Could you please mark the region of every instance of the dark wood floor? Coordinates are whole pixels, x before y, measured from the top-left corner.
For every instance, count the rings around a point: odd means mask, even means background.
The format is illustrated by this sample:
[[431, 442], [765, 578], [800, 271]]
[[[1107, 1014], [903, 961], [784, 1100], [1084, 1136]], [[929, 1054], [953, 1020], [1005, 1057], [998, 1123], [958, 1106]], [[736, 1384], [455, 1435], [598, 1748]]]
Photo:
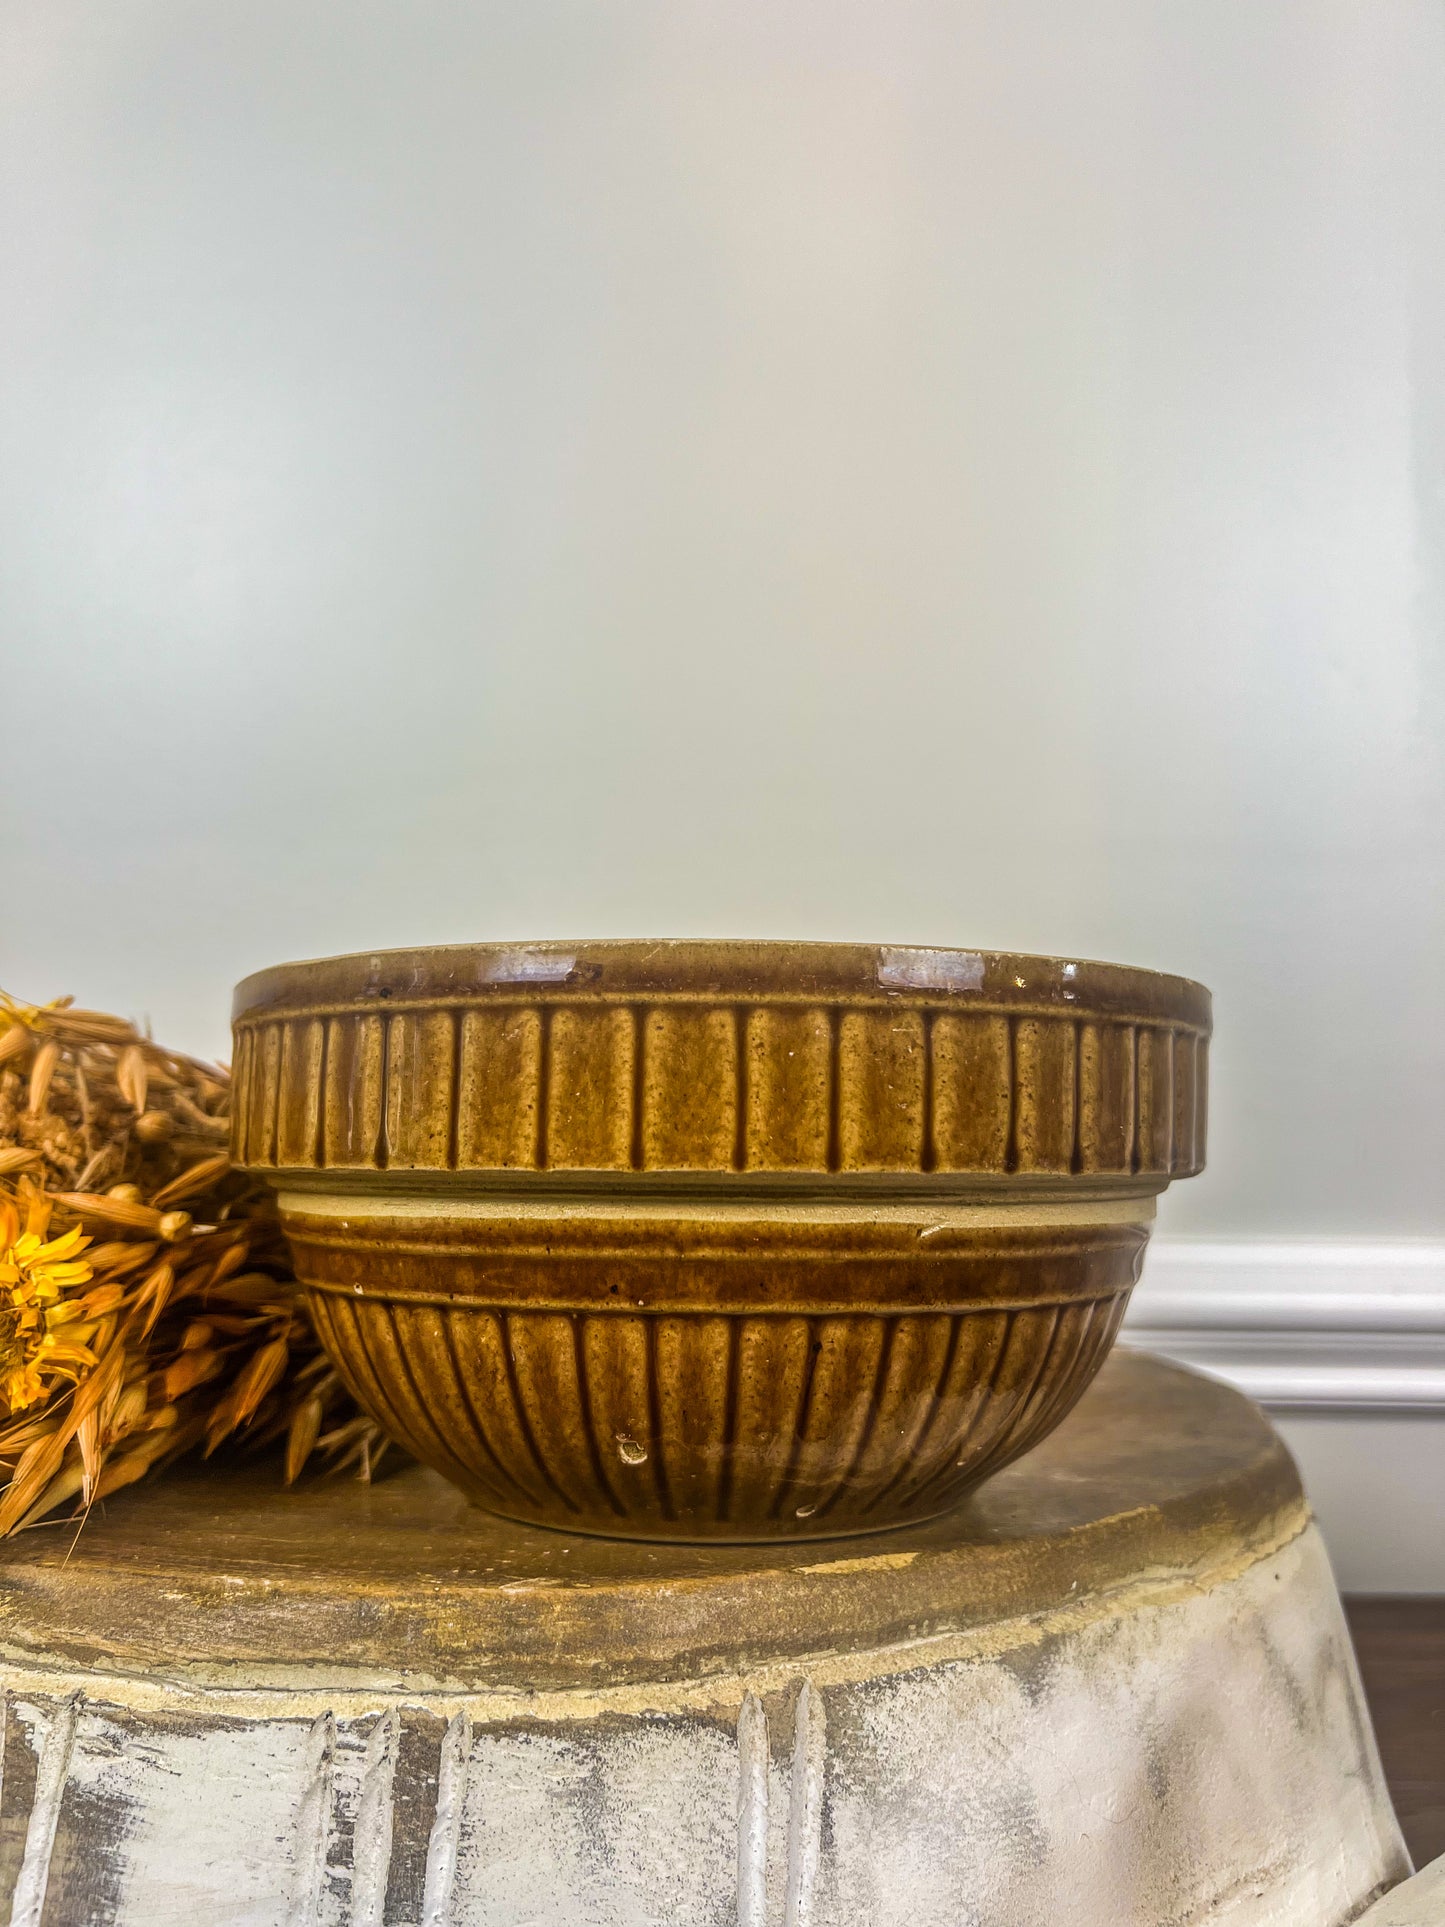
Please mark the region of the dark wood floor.
[[1356, 1596], [1345, 1601], [1384, 1768], [1407, 1845], [1417, 1868], [1445, 1853], [1445, 1596]]

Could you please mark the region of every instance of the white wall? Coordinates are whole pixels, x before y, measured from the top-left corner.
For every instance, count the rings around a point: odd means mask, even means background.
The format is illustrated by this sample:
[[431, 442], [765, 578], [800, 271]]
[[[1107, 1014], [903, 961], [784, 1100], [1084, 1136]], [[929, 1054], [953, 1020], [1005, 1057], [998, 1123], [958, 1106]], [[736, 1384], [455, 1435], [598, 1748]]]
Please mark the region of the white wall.
[[1041, 947], [1155, 963], [1203, 976], [1219, 998], [1213, 1170], [1168, 1205], [1180, 1230], [1445, 1232], [1445, 1034], [1437, 989], [1445, 948], [1445, 25], [1435, 7], [1400, 4], [979, 5], [969, 0], [530, 0], [529, 6], [12, 0], [1, 10], [3, 701], [46, 748], [7, 757], [2, 983], [147, 1011], [178, 1042], [222, 1050], [230, 982], [291, 954], [488, 934], [794, 932]]
[[1401, 1416], [1324, 1411], [1276, 1414], [1276, 1422], [1298, 1464], [1324, 1532], [1340, 1589], [1358, 1593], [1445, 1593], [1445, 1416], [1423, 1413]]
[[1211, 1172], [1165, 1200], [1166, 1233], [1445, 1238], [1445, 17], [1428, 0], [1047, 0], [468, 0], [417, 8], [395, 0], [5, 0], [0, 7], [0, 699], [6, 714], [0, 984], [142, 1012], [177, 1043], [222, 1052], [230, 983], [289, 955], [489, 935], [792, 933], [1027, 947], [1152, 963], [1202, 976], [1218, 994]]
[[1294, 1453], [1326, 1536], [1341, 1584], [1348, 1590], [1445, 1593], [1445, 1243], [1425, 1241], [1165, 1240], [1154, 1241], [1130, 1309], [1125, 1335], [1133, 1342], [1224, 1378], [1267, 1407]]

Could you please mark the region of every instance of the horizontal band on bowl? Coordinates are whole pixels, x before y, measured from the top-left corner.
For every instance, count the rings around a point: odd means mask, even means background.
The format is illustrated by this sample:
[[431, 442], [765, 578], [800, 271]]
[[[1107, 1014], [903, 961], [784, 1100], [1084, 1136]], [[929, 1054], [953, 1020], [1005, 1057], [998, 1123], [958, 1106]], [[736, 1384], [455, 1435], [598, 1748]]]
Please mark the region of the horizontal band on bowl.
[[298, 1274], [306, 1286], [356, 1297], [519, 1307], [537, 1304], [574, 1309], [668, 1309], [706, 1315], [761, 1312], [944, 1310], [1072, 1302], [1126, 1291], [1138, 1280], [1148, 1228], [1130, 1224], [1080, 1227], [1071, 1234], [1059, 1226], [960, 1234], [946, 1246], [920, 1241], [911, 1230], [884, 1223], [845, 1225], [756, 1224], [745, 1239], [727, 1224], [677, 1225], [666, 1238], [650, 1226], [572, 1225], [549, 1241], [534, 1222], [494, 1222], [481, 1239], [473, 1226], [438, 1226], [433, 1236], [392, 1220], [359, 1231], [287, 1214], [284, 1220]]
[[232, 1155], [251, 1169], [627, 1175], [708, 1174], [755, 1180], [792, 1175], [850, 1182], [882, 1174], [968, 1179], [1144, 1177], [1163, 1183], [1202, 1169], [1206, 1134], [1207, 1035], [1186, 1023], [1146, 1022], [1083, 1010], [1033, 1016], [944, 1008], [690, 1004], [661, 1000], [613, 1005], [592, 998], [561, 1009], [537, 1000], [237, 1018]]
[[804, 1172], [748, 1173], [464, 1170], [388, 1168], [276, 1167], [265, 1172], [277, 1195], [300, 1211], [463, 1214], [504, 1208], [553, 1214], [572, 1210], [679, 1211], [697, 1212], [816, 1207], [864, 1212], [932, 1211], [1089, 1213], [1123, 1203], [1148, 1211], [1169, 1180], [1160, 1174], [1079, 1174], [1074, 1176], [887, 1172], [855, 1173], [826, 1177]]
[[441, 946], [348, 955], [280, 965], [255, 973], [236, 987], [233, 1004], [234, 1020], [384, 1005], [415, 1008], [526, 996], [541, 1000], [692, 1000], [899, 1006], [915, 1000], [1024, 1013], [1073, 1007], [1137, 1022], [1163, 1022], [1208, 1032], [1212, 1002], [1205, 986], [1176, 975], [1107, 962], [943, 947], [705, 939], [548, 941]]
[[706, 1258], [758, 1264], [879, 1260], [928, 1265], [959, 1261], [994, 1264], [1046, 1256], [1075, 1258], [1095, 1250], [1143, 1250], [1149, 1224], [1124, 1215], [1086, 1222], [972, 1223], [963, 1214], [933, 1226], [886, 1214], [847, 1216], [822, 1212], [803, 1216], [728, 1213], [674, 1218], [606, 1211], [549, 1220], [544, 1213], [422, 1218], [395, 1211], [351, 1219], [284, 1209], [282, 1221], [291, 1245], [367, 1257], [389, 1251], [436, 1259], [532, 1258], [549, 1262], [571, 1257], [616, 1260], [648, 1259], [662, 1264]]
[[550, 1250], [575, 1227], [578, 1237], [646, 1247], [680, 1237], [692, 1243], [766, 1239], [784, 1249], [810, 1237], [875, 1244], [887, 1235], [901, 1253], [925, 1246], [941, 1249], [991, 1230], [1037, 1234], [1055, 1226], [1067, 1235], [1092, 1226], [1152, 1225], [1156, 1214], [1156, 1188], [1115, 1187], [1069, 1195], [1021, 1196], [1001, 1189], [993, 1195], [923, 1197], [885, 1193], [869, 1199], [812, 1192], [790, 1200], [745, 1193], [632, 1195], [619, 1185], [584, 1196], [549, 1197], [546, 1185], [475, 1193], [441, 1187], [417, 1195], [379, 1182], [370, 1188], [295, 1187], [287, 1180], [277, 1187], [282, 1218], [298, 1227], [372, 1238], [393, 1233], [437, 1243], [471, 1239]]
[[1111, 1301], [1132, 1291], [1132, 1281], [1115, 1288], [1073, 1293], [1064, 1298], [1054, 1290], [998, 1297], [932, 1300], [916, 1295], [891, 1299], [871, 1295], [865, 1306], [854, 1300], [776, 1298], [761, 1302], [692, 1301], [680, 1296], [638, 1300], [590, 1294], [580, 1287], [573, 1295], [541, 1296], [531, 1284], [511, 1299], [499, 1292], [477, 1296], [393, 1287], [380, 1289], [313, 1278], [306, 1280], [306, 1290], [375, 1303], [434, 1307], [494, 1315], [618, 1316], [654, 1318], [788, 1318], [799, 1319], [938, 1316], [953, 1317]]

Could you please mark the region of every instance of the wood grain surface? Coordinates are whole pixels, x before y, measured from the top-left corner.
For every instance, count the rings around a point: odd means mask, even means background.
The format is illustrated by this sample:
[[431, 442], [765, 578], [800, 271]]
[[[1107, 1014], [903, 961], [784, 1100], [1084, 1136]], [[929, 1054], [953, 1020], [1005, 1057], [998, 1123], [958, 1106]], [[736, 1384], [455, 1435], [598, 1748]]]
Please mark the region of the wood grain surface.
[[1406, 1842], [1417, 1868], [1445, 1852], [1445, 1596], [1352, 1596], [1344, 1601], [1387, 1780]]

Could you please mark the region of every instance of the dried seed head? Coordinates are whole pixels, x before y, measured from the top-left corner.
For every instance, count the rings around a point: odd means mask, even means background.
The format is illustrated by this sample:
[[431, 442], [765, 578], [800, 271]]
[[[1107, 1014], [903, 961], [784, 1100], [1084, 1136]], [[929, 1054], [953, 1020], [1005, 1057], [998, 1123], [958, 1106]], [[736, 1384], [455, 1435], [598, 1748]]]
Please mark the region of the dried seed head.
[[139, 1044], [130, 1044], [121, 1051], [116, 1064], [116, 1082], [120, 1095], [138, 1114], [146, 1109], [148, 1070], [145, 1056]]
[[165, 1369], [162, 1380], [164, 1395], [167, 1402], [172, 1403], [223, 1370], [224, 1356], [216, 1350], [197, 1349], [183, 1352]]
[[51, 1194], [55, 1201], [76, 1213], [85, 1222], [94, 1222], [154, 1238], [159, 1236], [160, 1213], [145, 1205], [94, 1193], [57, 1191]]
[[101, 1467], [100, 1414], [96, 1411], [90, 1411], [80, 1423], [77, 1434], [83, 1469], [83, 1489], [85, 1500], [89, 1503], [95, 1480]]
[[127, 1020], [104, 1013], [75, 1008], [67, 998], [45, 1010], [46, 1020], [69, 1040], [116, 1043], [123, 1044], [134, 1040], [136, 1033], [132, 1024]]
[[87, 1259], [97, 1277], [103, 1274], [121, 1276], [142, 1270], [150, 1263], [159, 1247], [157, 1243], [146, 1241], [114, 1241], [94, 1244], [87, 1253]]
[[153, 1204], [162, 1211], [184, 1199], [195, 1196], [208, 1189], [222, 1178], [230, 1168], [230, 1160], [227, 1154], [221, 1153], [200, 1160], [154, 1195]]
[[30, 1074], [27, 1109], [31, 1116], [39, 1116], [45, 1112], [53, 1079], [60, 1058], [60, 1045], [53, 1039], [47, 1039], [36, 1052]]
[[230, 1134], [230, 1121], [228, 1117], [211, 1115], [198, 1107], [179, 1089], [172, 1100], [175, 1114], [191, 1133], [220, 1140], [228, 1139]]
[[247, 1247], [244, 1243], [237, 1243], [232, 1245], [216, 1260], [211, 1279], [212, 1286], [217, 1285], [237, 1272], [246, 1264], [249, 1254]]
[[323, 1417], [324, 1405], [321, 1397], [313, 1396], [302, 1401], [293, 1414], [288, 1431], [285, 1468], [285, 1480], [288, 1486], [295, 1482], [316, 1444]]
[[[31, 1007], [0, 996], [0, 1064], [8, 1093], [0, 1110], [0, 1193], [27, 1215], [29, 1193], [59, 1213], [51, 1236], [84, 1235], [88, 1280], [66, 1279], [58, 1308], [72, 1372], [42, 1385], [40, 1401], [7, 1415], [0, 1400], [0, 1537], [81, 1497], [93, 1502], [198, 1444], [209, 1449], [241, 1425], [261, 1444], [284, 1439], [288, 1479], [318, 1455], [333, 1472], [349, 1464], [370, 1472], [386, 1450], [382, 1434], [357, 1410], [315, 1343], [275, 1223], [245, 1186], [228, 1182], [230, 1071], [161, 1048], [124, 1020], [56, 1003]], [[22, 1123], [15, 1099], [18, 1082], [28, 1080], [29, 1123]], [[218, 1222], [194, 1231], [192, 1210]], [[226, 1198], [197, 1202], [225, 1183]]]
[[146, 1414], [146, 1391], [143, 1381], [137, 1381], [124, 1388], [118, 1400], [108, 1429], [110, 1439], [115, 1442], [125, 1437], [141, 1423]]
[[89, 1291], [80, 1302], [86, 1318], [96, 1318], [114, 1311], [124, 1302], [127, 1287], [122, 1281], [109, 1281]]
[[138, 1289], [133, 1304], [133, 1310], [138, 1313], [144, 1311], [145, 1315], [141, 1338], [148, 1339], [169, 1300], [175, 1285], [175, 1270], [169, 1263], [163, 1263], [150, 1272]]
[[253, 1415], [266, 1395], [278, 1383], [285, 1371], [289, 1348], [285, 1338], [277, 1338], [255, 1354], [237, 1378], [235, 1389], [235, 1424], [243, 1424]]

